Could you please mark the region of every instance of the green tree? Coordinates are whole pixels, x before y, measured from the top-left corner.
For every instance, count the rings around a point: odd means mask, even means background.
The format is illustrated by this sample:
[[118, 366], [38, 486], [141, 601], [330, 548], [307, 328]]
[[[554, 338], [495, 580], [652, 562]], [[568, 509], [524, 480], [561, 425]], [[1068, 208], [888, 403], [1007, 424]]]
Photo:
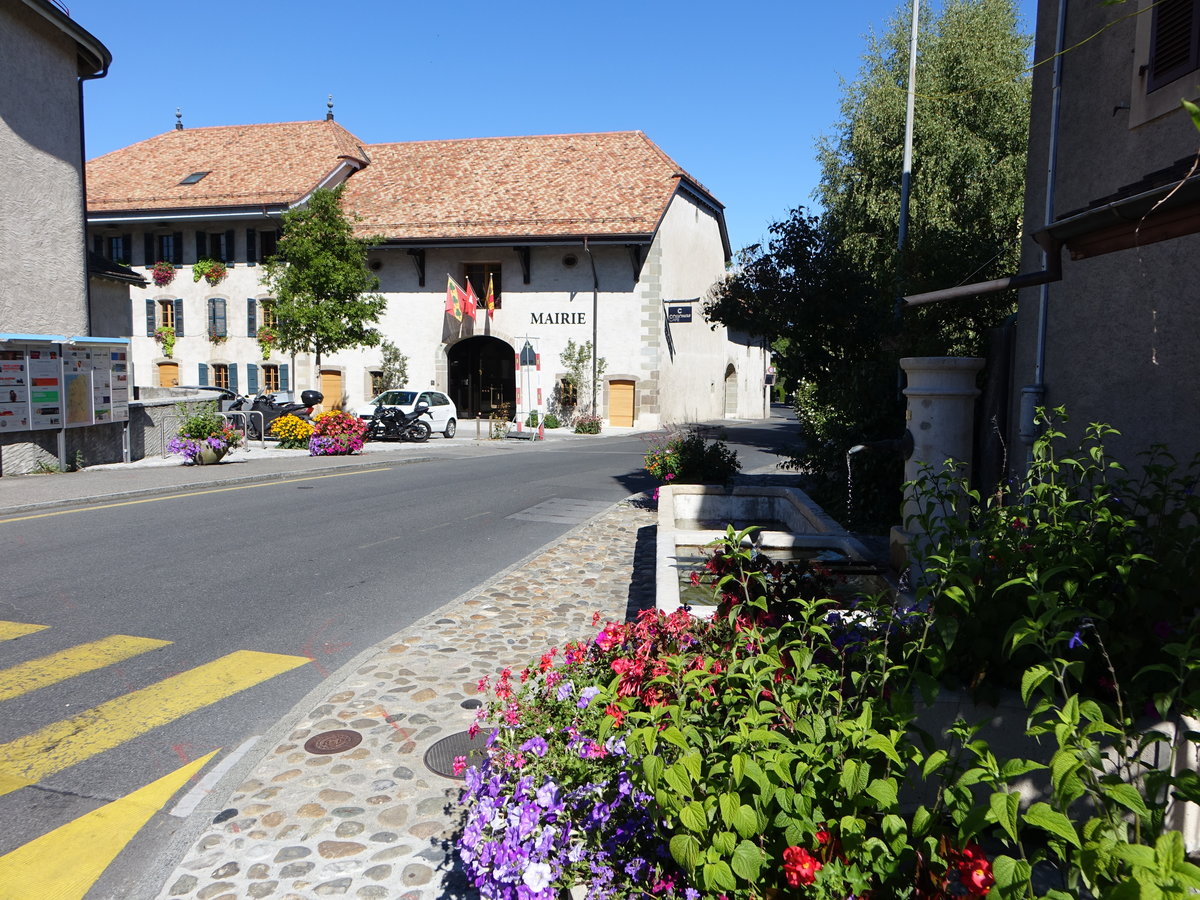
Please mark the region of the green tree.
[[272, 292], [277, 319], [278, 345], [288, 353], [313, 352], [318, 371], [323, 355], [351, 347], [379, 345], [382, 335], [372, 326], [379, 321], [387, 301], [377, 293], [379, 281], [367, 268], [367, 250], [376, 241], [355, 237], [352, 222], [341, 209], [342, 186], [333, 190], [317, 189], [305, 206], [290, 210], [282, 216], [282, 234], [275, 254], [264, 262], [263, 284]]
[[704, 309], [709, 319], [771, 340], [781, 376], [796, 387], [797, 412], [805, 428], [805, 446], [794, 455], [793, 464], [811, 474], [813, 490], [830, 511], [860, 527], [880, 527], [897, 521], [901, 464], [898, 457], [862, 455], [854, 461], [854, 508], [848, 508], [846, 450], [863, 441], [897, 436], [903, 429], [898, 360], [904, 355], [981, 354], [988, 330], [1012, 312], [1015, 295], [989, 295], [896, 313], [897, 295], [1012, 274], [1018, 265], [1029, 105], [1028, 38], [1018, 32], [1013, 0], [948, 0], [941, 13], [921, 21], [908, 246], [902, 259], [897, 249], [910, 24], [907, 2], [892, 19], [884, 36], [870, 36], [859, 75], [843, 92], [840, 122], [817, 146], [823, 176], [815, 193], [823, 209], [817, 217], [800, 208], [772, 228], [768, 245], [745, 248], [734, 273], [714, 289]]
[[387, 339], [383, 339], [380, 344], [382, 355], [381, 369], [379, 379], [381, 385], [380, 390], [407, 385], [408, 378], [408, 358], [400, 351], [399, 347]]
[[[565, 405], [586, 409], [590, 413], [594, 413], [591, 396], [593, 358], [593, 346], [590, 341], [577, 345], [573, 340], [569, 339], [565, 348], [560, 355], [560, 361], [566, 367], [567, 373], [564, 378], [571, 389], [571, 402]], [[595, 360], [596, 378], [602, 378], [606, 368], [606, 358], [600, 357]]]

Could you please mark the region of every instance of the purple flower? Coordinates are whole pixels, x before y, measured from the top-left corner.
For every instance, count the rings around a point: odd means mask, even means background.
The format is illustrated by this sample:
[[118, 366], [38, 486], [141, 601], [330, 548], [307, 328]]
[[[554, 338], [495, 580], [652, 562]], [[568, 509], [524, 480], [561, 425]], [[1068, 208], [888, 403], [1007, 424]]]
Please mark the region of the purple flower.
[[1068, 642], [1068, 649], [1074, 649], [1085, 646], [1080, 632], [1076, 631]]
[[556, 696], [558, 701], [562, 702], [569, 698], [574, 691], [574, 685], [569, 679], [560, 684]]
[[590, 686], [582, 690], [579, 700], [576, 705], [578, 709], [586, 709], [594, 698], [601, 693], [600, 687]]
[[520, 745], [519, 750], [527, 752], [531, 752], [540, 758], [545, 756], [548, 751], [548, 745], [544, 738], [540, 736], [535, 736], [530, 738]]

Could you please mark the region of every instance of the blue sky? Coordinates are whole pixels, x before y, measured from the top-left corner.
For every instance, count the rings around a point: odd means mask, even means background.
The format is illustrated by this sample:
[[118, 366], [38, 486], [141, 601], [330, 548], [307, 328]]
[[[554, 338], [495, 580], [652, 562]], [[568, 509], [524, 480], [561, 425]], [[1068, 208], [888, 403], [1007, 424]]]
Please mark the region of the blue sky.
[[[910, 0], [752, 0], [740, 4], [707, 0], [614, 0], [591, 4], [537, 0], [434, 2], [363, 0], [345, 5], [311, 0], [207, 0], [202, 4], [157, 0], [65, 0], [74, 19], [108, 46], [115, 58], [108, 77], [85, 85], [86, 141], [90, 158], [171, 129], [180, 106], [185, 127], [319, 119], [325, 115], [327, 94], [333, 94], [337, 121], [368, 143], [413, 140], [640, 129], [724, 202], [733, 249], [765, 239], [768, 226], [799, 204], [808, 204], [819, 174], [814, 160], [816, 139], [837, 122], [841, 80], [856, 76], [867, 32], [880, 30]], [[1018, 0], [1029, 31], [1036, 0]]]

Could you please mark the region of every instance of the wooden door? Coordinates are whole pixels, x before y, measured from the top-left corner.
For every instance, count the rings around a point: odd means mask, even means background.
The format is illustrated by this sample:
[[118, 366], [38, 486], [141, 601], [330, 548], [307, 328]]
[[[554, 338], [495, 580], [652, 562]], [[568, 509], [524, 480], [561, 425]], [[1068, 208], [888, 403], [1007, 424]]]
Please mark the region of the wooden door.
[[177, 362], [163, 362], [158, 364], [159, 387], [174, 387], [179, 385], [179, 366]]
[[320, 407], [322, 411], [341, 409], [343, 405], [342, 373], [337, 370], [321, 370], [320, 375], [321, 392], [325, 397]]
[[633, 427], [634, 422], [634, 381], [610, 381], [609, 423], [613, 426]]

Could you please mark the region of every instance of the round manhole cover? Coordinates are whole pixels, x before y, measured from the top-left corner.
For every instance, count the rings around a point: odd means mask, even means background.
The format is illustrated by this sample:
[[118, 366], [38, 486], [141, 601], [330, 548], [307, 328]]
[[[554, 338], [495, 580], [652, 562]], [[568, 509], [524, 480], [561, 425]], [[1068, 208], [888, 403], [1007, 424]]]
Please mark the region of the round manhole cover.
[[467, 731], [452, 734], [431, 745], [424, 756], [424, 763], [429, 770], [445, 777], [464, 780], [465, 775], [454, 775], [454, 758], [465, 757], [467, 766], [479, 766], [486, 758], [487, 729], [480, 729], [473, 739]]
[[315, 735], [305, 743], [304, 748], [307, 752], [314, 754], [335, 754], [351, 749], [361, 743], [362, 735], [358, 732], [345, 729], [339, 729], [325, 732]]

